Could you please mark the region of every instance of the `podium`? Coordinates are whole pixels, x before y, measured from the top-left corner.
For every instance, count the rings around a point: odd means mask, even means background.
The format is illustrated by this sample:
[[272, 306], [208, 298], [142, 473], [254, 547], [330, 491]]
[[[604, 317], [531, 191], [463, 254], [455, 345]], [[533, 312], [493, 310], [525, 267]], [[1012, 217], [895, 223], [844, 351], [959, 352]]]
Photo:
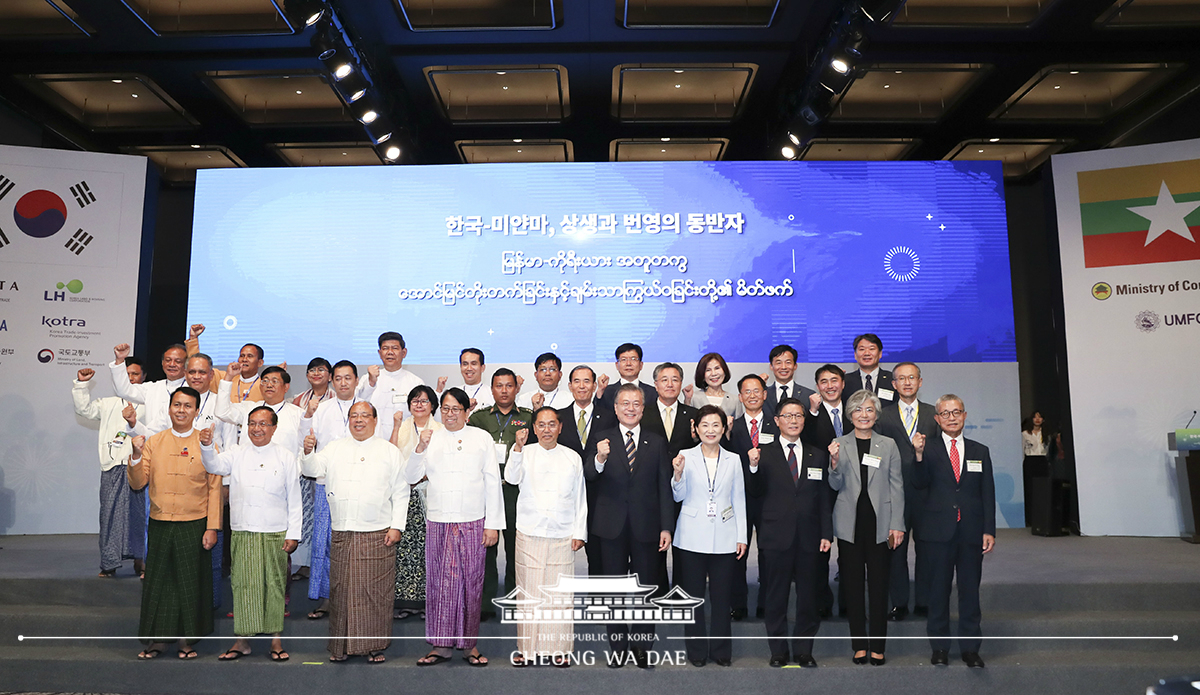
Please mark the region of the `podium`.
[[1191, 429], [1183, 429], [1168, 433], [1168, 448], [1178, 452], [1183, 460], [1185, 476], [1180, 476], [1181, 480], [1186, 476], [1186, 484], [1180, 484], [1180, 500], [1186, 527], [1183, 539], [1191, 543], [1200, 543], [1200, 427]]

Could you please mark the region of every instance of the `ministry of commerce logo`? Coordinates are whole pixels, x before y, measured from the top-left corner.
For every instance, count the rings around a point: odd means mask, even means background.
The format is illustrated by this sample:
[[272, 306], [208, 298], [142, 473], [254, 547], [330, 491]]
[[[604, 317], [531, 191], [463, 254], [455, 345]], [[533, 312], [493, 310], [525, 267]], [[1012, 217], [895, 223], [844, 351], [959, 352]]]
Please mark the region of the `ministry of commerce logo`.
[[501, 611], [501, 623], [544, 623], [567, 622], [590, 624], [623, 623], [636, 624], [690, 624], [694, 622], [694, 609], [703, 604], [705, 600], [692, 597], [677, 586], [659, 598], [648, 598], [658, 587], [641, 585], [636, 574], [621, 576], [584, 576], [560, 575], [556, 585], [538, 587], [544, 597], [536, 597], [519, 586], [503, 597], [491, 600]]
[[1138, 313], [1135, 318], [1135, 326], [1141, 331], [1145, 333], [1150, 333], [1156, 331], [1160, 324], [1160, 318], [1158, 314], [1152, 311], [1147, 310]]
[[1112, 286], [1104, 282], [1098, 282], [1092, 288], [1092, 294], [1094, 298], [1102, 301], [1108, 299], [1112, 294]]

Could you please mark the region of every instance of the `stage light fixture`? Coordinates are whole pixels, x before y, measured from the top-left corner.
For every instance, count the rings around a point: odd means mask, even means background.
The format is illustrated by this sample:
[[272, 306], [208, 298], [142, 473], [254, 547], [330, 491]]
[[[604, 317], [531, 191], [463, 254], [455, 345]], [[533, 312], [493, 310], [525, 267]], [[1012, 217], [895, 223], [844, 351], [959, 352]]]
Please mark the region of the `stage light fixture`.
[[387, 141], [393, 135], [394, 127], [389, 118], [385, 115], [378, 115], [371, 123], [364, 123], [364, 129], [373, 143], [377, 145]]
[[399, 158], [401, 154], [401, 149], [395, 145], [391, 145], [386, 148], [385, 153], [385, 158], [389, 161], [394, 161]]
[[850, 21], [845, 29], [843, 36], [843, 47], [846, 53], [857, 58], [861, 58], [869, 42], [869, 40], [863, 27], [861, 19], [855, 18]]
[[378, 113], [373, 110], [367, 110], [358, 117], [360, 121], [365, 124], [370, 124], [374, 122], [378, 117]]
[[838, 57], [830, 61], [830, 67], [836, 72], [843, 75], [849, 72], [850, 66], [848, 62], [842, 58]]
[[907, 0], [862, 0], [860, 7], [863, 15], [872, 21], [878, 23], [887, 23], [892, 21], [894, 17], [904, 5]]
[[795, 149], [791, 146], [786, 146], [786, 145], [781, 148], [781, 153], [784, 158], [791, 160], [795, 158], [797, 153]]
[[287, 0], [284, 10], [289, 19], [296, 23], [302, 22], [304, 26], [311, 26], [320, 20], [328, 12], [324, 0]]
[[353, 104], [366, 95], [370, 84], [363, 70], [358, 70], [349, 75], [344, 79], [336, 81], [333, 86], [347, 104]]
[[333, 72], [334, 77], [338, 80], [345, 78], [353, 72], [353, 66], [347, 62], [343, 62], [336, 67]]

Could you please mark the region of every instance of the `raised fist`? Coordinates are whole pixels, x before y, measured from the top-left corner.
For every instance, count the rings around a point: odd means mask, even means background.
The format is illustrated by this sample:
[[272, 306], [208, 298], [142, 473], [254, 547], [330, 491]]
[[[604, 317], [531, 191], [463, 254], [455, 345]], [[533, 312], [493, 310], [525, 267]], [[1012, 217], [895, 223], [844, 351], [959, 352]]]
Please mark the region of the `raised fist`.
[[672, 462], [672, 466], [674, 471], [675, 479], [679, 480], [683, 472], [685, 459], [684, 455], [681, 453], [676, 456]]
[[814, 412], [819, 411], [821, 404], [821, 398], [819, 394], [815, 393], [810, 395], [809, 399], [810, 405], [810, 411]]
[[531, 399], [531, 404], [534, 410], [536, 410], [542, 407], [544, 403], [544, 396], [540, 391], [534, 394]]
[[520, 452], [528, 437], [528, 430], [522, 429], [517, 431], [513, 448], [513, 451]]
[[200, 430], [199, 435], [199, 439], [202, 445], [208, 446], [212, 445], [215, 425], [210, 425], [210, 427]]
[[140, 435], [132, 438], [132, 454], [133, 458], [140, 458], [142, 454], [146, 438], [145, 436]]
[[761, 453], [760, 448], [756, 447], [751, 449], [747, 453], [749, 461], [752, 466], [757, 466], [761, 457]]
[[597, 380], [597, 388], [595, 396], [599, 398], [609, 383], [610, 379], [609, 375], [605, 373], [601, 373]]
[[690, 403], [692, 399], [694, 391], [694, 385], [689, 384], [682, 389], [685, 402]]
[[93, 369], [86, 368], [78, 370], [77, 375], [77, 380], [81, 382], [87, 382], [94, 376], [95, 372]]
[[422, 453], [427, 449], [433, 433], [432, 428], [421, 431], [418, 444], [414, 451], [416, 453]]
[[315, 397], [311, 397], [306, 407], [305, 414], [305, 418], [311, 419], [315, 413], [320, 403], [319, 399]]
[[445, 376], [440, 376], [437, 380], [436, 392], [440, 394], [445, 388], [446, 384], [449, 378]]
[[130, 345], [126, 343], [115, 345], [114, 350], [115, 362], [119, 364], [123, 364], [125, 360], [129, 355], [131, 350]]
[[136, 410], [134, 405], [130, 404], [126, 404], [122, 411], [122, 416], [131, 428], [135, 426], [137, 421], [136, 418]]
[[375, 386], [380, 372], [380, 367], [377, 365], [372, 365], [368, 367], [368, 374], [369, 382], [371, 386]]
[[394, 413], [393, 418], [394, 428], [399, 428], [402, 424], [405, 416], [403, 410], [398, 410]]
[[228, 364], [227, 370], [225, 374], [224, 379], [228, 381], [232, 381], [234, 377], [240, 377], [241, 373], [241, 365], [239, 361], [235, 361]]
[[831, 470], [836, 470], [840, 449], [840, 444], [836, 441], [831, 442], [828, 448], [830, 455], [830, 460]]
[[189, 331], [189, 340], [198, 338], [205, 330], [204, 324], [196, 323], [198, 324], [191, 324]]
[[923, 433], [915, 432], [912, 438], [912, 442], [916, 456], [922, 456], [926, 443], [926, 437]]
[[517, 390], [518, 394], [522, 388], [525, 381], [523, 377], [519, 375], [516, 375]]
[[596, 448], [596, 454], [595, 458], [597, 462], [602, 463], [606, 462], [610, 452], [610, 441], [607, 439], [597, 441]]

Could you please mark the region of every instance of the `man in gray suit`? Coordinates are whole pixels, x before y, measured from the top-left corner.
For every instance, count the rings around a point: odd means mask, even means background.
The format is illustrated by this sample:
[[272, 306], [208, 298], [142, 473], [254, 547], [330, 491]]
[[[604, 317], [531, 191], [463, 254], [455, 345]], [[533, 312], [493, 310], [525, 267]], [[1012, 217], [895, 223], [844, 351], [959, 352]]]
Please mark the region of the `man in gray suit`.
[[[902, 542], [892, 553], [889, 586], [891, 609], [889, 616], [894, 622], [907, 618], [910, 592], [908, 553], [912, 530], [920, 510], [924, 505], [925, 493], [914, 488], [912, 469], [915, 457], [911, 438], [918, 432], [930, 438], [938, 432], [933, 405], [917, 400], [922, 383], [920, 367], [913, 362], [901, 362], [893, 370], [891, 379], [898, 397], [895, 403], [884, 406], [875, 427], [875, 431], [894, 440], [900, 452], [904, 480], [906, 533]], [[914, 615], [928, 615], [929, 572], [919, 553], [916, 558]]]

